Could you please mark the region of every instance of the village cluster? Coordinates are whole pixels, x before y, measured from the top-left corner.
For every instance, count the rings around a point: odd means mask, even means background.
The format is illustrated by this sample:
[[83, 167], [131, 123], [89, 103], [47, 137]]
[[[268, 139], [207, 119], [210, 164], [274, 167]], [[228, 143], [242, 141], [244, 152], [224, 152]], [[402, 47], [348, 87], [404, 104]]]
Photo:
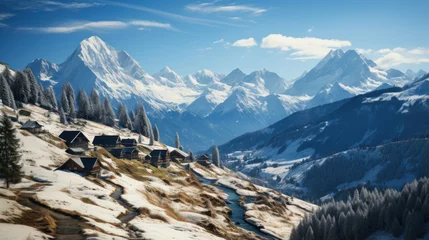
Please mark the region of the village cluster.
[[[76, 130], [64, 130], [58, 137], [63, 140], [67, 147], [66, 152], [72, 156], [56, 169], [59, 170], [66, 170], [80, 173], [86, 175], [99, 176], [103, 166], [97, 157], [87, 157], [86, 153], [91, 150], [97, 151], [97, 147], [101, 147], [108, 151], [114, 158], [140, 161], [143, 163], [149, 163], [154, 167], [168, 168], [171, 161], [179, 163], [187, 163], [195, 161], [204, 166], [210, 166], [210, 157], [206, 154], [202, 155], [195, 159], [189, 154], [177, 148], [171, 147], [160, 143], [161, 146], [149, 145], [140, 143], [134, 138], [122, 138], [118, 135], [102, 135], [94, 136], [92, 143], [82, 131]], [[45, 132], [42, 125], [36, 121], [28, 120], [21, 126], [21, 130], [25, 130], [33, 134], [39, 134]]]

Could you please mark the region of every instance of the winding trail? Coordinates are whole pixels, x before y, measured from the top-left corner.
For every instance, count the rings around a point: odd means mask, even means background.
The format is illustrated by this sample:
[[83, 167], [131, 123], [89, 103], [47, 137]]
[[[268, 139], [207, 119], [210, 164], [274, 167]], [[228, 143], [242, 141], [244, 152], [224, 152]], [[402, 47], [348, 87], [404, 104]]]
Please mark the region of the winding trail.
[[246, 210], [245, 207], [239, 204], [240, 195], [237, 194], [235, 190], [216, 183], [216, 180], [211, 180], [205, 178], [196, 172], [194, 171], [192, 172], [199, 178], [200, 182], [204, 184], [213, 186], [223, 191], [228, 195], [225, 201], [228, 207], [232, 210], [232, 214], [230, 216], [231, 220], [236, 224], [236, 226], [252, 232], [265, 239], [270, 240], [277, 240], [278, 238], [264, 232], [258, 227], [247, 222], [245, 218], [245, 214]]

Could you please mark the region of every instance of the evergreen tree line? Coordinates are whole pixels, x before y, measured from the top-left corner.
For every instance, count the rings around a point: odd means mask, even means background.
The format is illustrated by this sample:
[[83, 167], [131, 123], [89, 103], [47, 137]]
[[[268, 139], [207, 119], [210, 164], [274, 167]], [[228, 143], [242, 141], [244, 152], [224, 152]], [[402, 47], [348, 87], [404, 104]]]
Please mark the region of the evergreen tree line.
[[3, 104], [7, 106], [15, 109], [21, 106], [22, 103], [27, 103], [31, 104], [38, 105], [46, 109], [53, 110], [57, 110], [57, 102], [52, 87], [50, 87], [43, 89], [42, 85], [38, 83], [36, 79], [31, 70], [27, 68], [22, 71], [16, 71], [14, 76], [7, 65], [6, 68], [0, 75], [0, 98]]
[[19, 148], [19, 140], [16, 136], [16, 130], [6, 114], [3, 110], [2, 115], [0, 122], [0, 178], [5, 179], [7, 189], [11, 183], [16, 183], [20, 182], [23, 174], [21, 170], [21, 166], [19, 163], [20, 159]]
[[401, 192], [390, 189], [381, 192], [376, 189], [372, 191], [362, 188], [360, 192], [356, 190], [352, 199], [350, 196], [346, 202], [342, 201], [337, 202], [333, 201], [322, 206], [314, 213], [305, 217], [298, 226], [293, 229], [290, 240], [312, 240], [316, 239], [325, 240], [347, 240], [351, 239], [358, 240], [366, 238], [376, 231], [381, 230], [389, 233], [396, 237], [402, 236], [406, 240], [413, 240], [418, 238], [422, 238], [425, 234], [425, 223], [429, 222], [429, 178], [423, 178], [418, 181], [414, 181], [404, 186]]

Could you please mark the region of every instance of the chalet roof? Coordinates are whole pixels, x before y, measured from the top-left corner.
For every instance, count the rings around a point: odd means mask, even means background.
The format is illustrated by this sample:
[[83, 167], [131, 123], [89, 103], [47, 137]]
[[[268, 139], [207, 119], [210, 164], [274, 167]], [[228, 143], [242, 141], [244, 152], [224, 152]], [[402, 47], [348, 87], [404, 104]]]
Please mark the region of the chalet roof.
[[31, 129], [44, 127], [36, 121], [32, 121], [30, 120], [26, 122], [22, 125], [21, 129]]
[[126, 153], [131, 153], [135, 151], [139, 152], [139, 150], [138, 149], [133, 147], [128, 147], [130, 148], [123, 148], [123, 153], [128, 154]]
[[160, 156], [160, 160], [165, 160], [167, 155], [167, 150], [153, 150], [150, 154], [150, 155], [152, 158], [156, 158], [156, 157]]
[[123, 144], [137, 144], [137, 143], [136, 139], [132, 138], [127, 138], [129, 139], [122, 139], [121, 142]]
[[210, 160], [209, 156], [206, 154], [199, 156], [197, 160]]
[[83, 136], [88, 143], [89, 141], [89, 139], [80, 131], [74, 130], [70, 130], [72, 131], [65, 130], [59, 135], [59, 139], [60, 138], [66, 141], [67, 144], [73, 143], [74, 140], [79, 136]]
[[113, 149], [112, 149], [109, 151], [112, 155], [117, 156], [121, 155], [121, 154], [123, 150], [122, 148], [115, 148]]
[[187, 156], [188, 158], [189, 154], [177, 148], [172, 148], [174, 147], [167, 146], [167, 148], [170, 153], [175, 152], [176, 152], [182, 156], [186, 158]]
[[68, 159], [73, 161], [81, 167], [85, 169], [87, 171], [91, 171], [94, 167], [98, 160], [98, 158], [86, 157], [77, 157]]
[[115, 145], [119, 142], [121, 141], [119, 135], [102, 135], [100, 136], [95, 136], [93, 142], [91, 142], [95, 145]]

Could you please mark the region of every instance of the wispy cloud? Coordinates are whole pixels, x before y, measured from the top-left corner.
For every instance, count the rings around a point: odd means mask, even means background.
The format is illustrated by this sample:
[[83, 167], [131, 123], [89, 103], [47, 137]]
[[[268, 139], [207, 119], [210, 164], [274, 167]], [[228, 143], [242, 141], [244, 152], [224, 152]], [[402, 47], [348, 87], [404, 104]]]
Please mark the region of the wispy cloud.
[[257, 44], [254, 38], [250, 38], [246, 39], [242, 39], [238, 40], [232, 44], [232, 46], [237, 47], [248, 47], [246, 48], [252, 47], [257, 45]]
[[312, 27], [308, 29], [307, 32], [311, 33], [312, 32], [314, 27]]
[[153, 21], [141, 20], [137, 20], [129, 22], [129, 24], [140, 27], [147, 28], [161, 28], [173, 30], [174, 28], [168, 23], [162, 23]]
[[266, 9], [262, 8], [254, 7], [246, 5], [217, 5], [216, 2], [209, 2], [211, 3], [190, 4], [186, 6], [186, 9], [191, 11], [205, 13], [213, 13], [224, 12], [228, 13], [239, 12], [249, 12], [253, 14], [258, 15], [263, 13], [267, 11]]
[[22, 10], [45, 11], [54, 11], [62, 9], [71, 9], [69, 10], [81, 9], [99, 6], [102, 6], [103, 4], [96, 2], [71, 1], [63, 2], [47, 0], [25, 0], [23, 1], [18, 1], [14, 4], [13, 8], [15, 9]]
[[144, 6], [119, 2], [104, 0], [100, 0], [100, 2], [111, 5], [141, 11], [146, 12], [173, 19], [194, 24], [214, 27], [217, 26], [225, 26], [246, 27], [243, 25], [233, 23], [214, 20], [201, 18], [191, 17], [178, 14], [172, 13], [151, 8], [146, 7]]
[[398, 66], [404, 64], [414, 64], [429, 63], [429, 48], [424, 48], [420, 47], [411, 49], [407, 49], [402, 47], [398, 47], [394, 48], [370, 49], [359, 49], [361, 48], [356, 49], [358, 52], [368, 57], [375, 59], [375, 63], [381, 67], [385, 68], [389, 68]]
[[[15, 16], [15, 14], [9, 13], [0, 13], [0, 21], [10, 18], [14, 16]], [[8, 25], [4, 23], [0, 22], [0, 27], [7, 27]]]
[[204, 52], [209, 51], [213, 49], [212, 47], [207, 47], [205, 48], [201, 48], [197, 49], [197, 51], [202, 52]]
[[213, 42], [214, 44], [223, 43], [224, 41], [223, 37], [222, 39], [217, 40]]
[[171, 30], [176, 30], [168, 23], [162, 23], [153, 21], [143, 20], [135, 20], [130, 22], [114, 21], [105, 21], [85, 22], [75, 23], [62, 26], [38, 27], [22, 27], [17, 29], [19, 30], [32, 31], [36, 31], [48, 33], [70, 33], [79, 31], [88, 30], [92, 31], [97, 30], [121, 29], [130, 26], [134, 26], [139, 27], [138, 30], [144, 30], [147, 28], [159, 28]]
[[262, 39], [261, 48], [274, 49], [278, 49], [282, 51], [292, 51], [290, 59], [302, 60], [311, 59], [319, 59], [325, 56], [330, 50], [345, 47], [352, 46], [351, 42], [346, 40], [328, 39], [323, 39], [310, 37], [298, 38], [283, 35], [279, 34], [270, 34]]

